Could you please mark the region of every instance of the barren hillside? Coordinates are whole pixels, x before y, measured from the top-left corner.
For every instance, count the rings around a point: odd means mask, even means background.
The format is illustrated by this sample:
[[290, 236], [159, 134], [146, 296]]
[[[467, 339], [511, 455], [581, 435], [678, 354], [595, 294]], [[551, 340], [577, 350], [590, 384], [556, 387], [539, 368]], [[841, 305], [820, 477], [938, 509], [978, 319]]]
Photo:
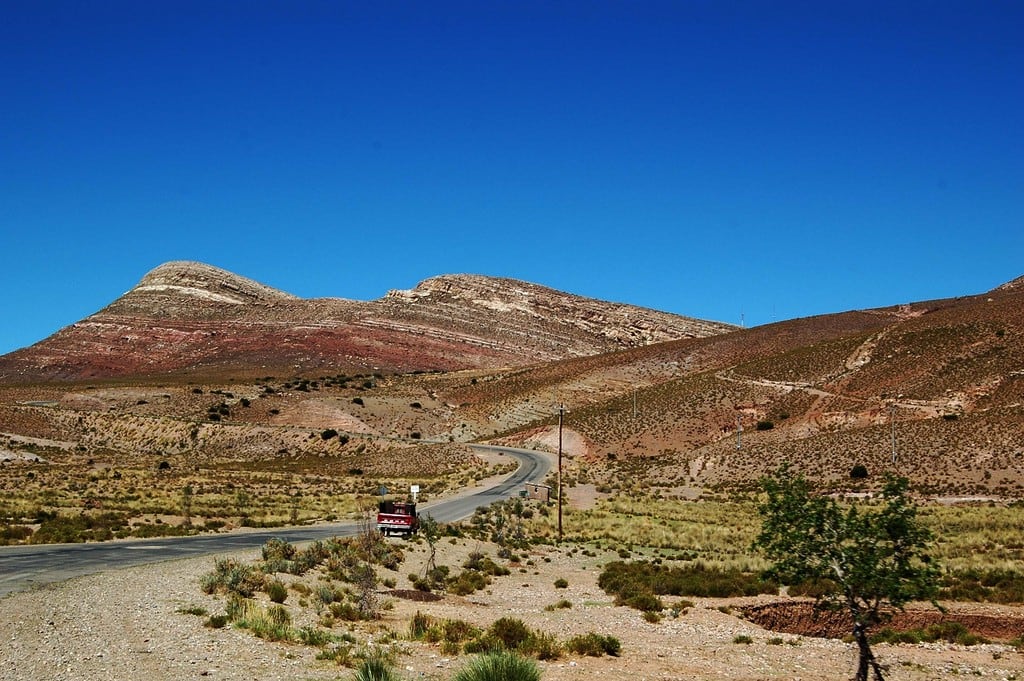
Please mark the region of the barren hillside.
[[625, 475], [641, 486], [670, 489], [750, 485], [786, 459], [828, 482], [843, 484], [855, 464], [865, 465], [873, 473], [894, 470], [937, 494], [1020, 496], [1024, 479], [1024, 448], [1019, 437], [1024, 427], [1024, 292], [1004, 286], [988, 295], [795, 320], [714, 337], [665, 343], [597, 357], [574, 359], [490, 377], [488, 381], [449, 387], [445, 400], [460, 404], [480, 422], [496, 423], [511, 441], [535, 442], [554, 427], [557, 404], [567, 406], [566, 426], [579, 436], [578, 467], [612, 480]]
[[[470, 277], [441, 277], [371, 304], [340, 300], [305, 301], [192, 264], [161, 267], [105, 311], [5, 361], [6, 371], [22, 371], [28, 362], [47, 377], [86, 371], [129, 372], [117, 379], [15, 384], [0, 388], [0, 416], [10, 489], [26, 489], [124, 467], [145, 471], [165, 459], [174, 470], [265, 471], [345, 478], [348, 470], [378, 477], [439, 476], [438, 488], [453, 485], [477, 465], [459, 443], [493, 439], [555, 451], [558, 405], [565, 406], [564, 441], [571, 480], [692, 496], [704, 490], [749, 488], [759, 476], [787, 460], [830, 484], [849, 485], [852, 466], [865, 465], [874, 481], [887, 469], [910, 476], [918, 488], [938, 496], [1016, 498], [1024, 492], [1024, 290], [1007, 285], [984, 295], [800, 319], [710, 336], [658, 342], [671, 320], [653, 314], [635, 318], [631, 309], [578, 299], [521, 283]], [[389, 357], [391, 370], [313, 371], [318, 363], [340, 355], [313, 350], [358, 329], [363, 363]], [[47, 461], [26, 487], [22, 475], [36, 454]], [[96, 481], [70, 494], [70, 503], [94, 496]], [[172, 366], [188, 368], [157, 379], [145, 376]], [[587, 354], [604, 343], [618, 348], [632, 343], [640, 346]], [[353, 491], [375, 483], [353, 479], [344, 485]], [[482, 341], [484, 323], [492, 324], [489, 348]], [[301, 323], [315, 310], [321, 327]], [[563, 359], [542, 361], [558, 347]], [[460, 370], [441, 364], [424, 370], [445, 357]], [[693, 334], [719, 330], [697, 324]], [[176, 321], [197, 304], [189, 322]]]
[[123, 296], [95, 314], [30, 347], [0, 357], [0, 383], [188, 374], [199, 379], [347, 371], [403, 372], [515, 366], [595, 354], [662, 341], [727, 332], [734, 327], [631, 306], [589, 299], [518, 281], [469, 275], [450, 275], [428, 279], [411, 291], [392, 291], [377, 301], [363, 302], [337, 298], [301, 299], [205, 264], [173, 261], [155, 269]]

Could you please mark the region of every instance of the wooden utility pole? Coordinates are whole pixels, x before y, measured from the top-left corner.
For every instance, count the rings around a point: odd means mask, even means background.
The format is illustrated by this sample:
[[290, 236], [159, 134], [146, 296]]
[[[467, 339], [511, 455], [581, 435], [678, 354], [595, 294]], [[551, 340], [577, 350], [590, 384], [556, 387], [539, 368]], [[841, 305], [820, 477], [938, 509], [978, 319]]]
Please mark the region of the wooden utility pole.
[[558, 540], [560, 544], [563, 536], [562, 513], [562, 439], [563, 421], [564, 405], [559, 404], [558, 458], [557, 492], [558, 496]]
[[889, 411], [891, 431], [891, 460], [893, 465], [895, 465], [897, 460], [897, 446], [895, 424], [895, 414], [897, 406], [895, 402], [889, 403]]

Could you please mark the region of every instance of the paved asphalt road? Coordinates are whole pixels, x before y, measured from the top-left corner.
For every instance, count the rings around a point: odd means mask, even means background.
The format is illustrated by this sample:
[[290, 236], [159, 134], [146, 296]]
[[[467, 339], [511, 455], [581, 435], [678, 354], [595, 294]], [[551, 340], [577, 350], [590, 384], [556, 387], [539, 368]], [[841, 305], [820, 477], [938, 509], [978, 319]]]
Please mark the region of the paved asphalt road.
[[[160, 561], [259, 548], [270, 538], [279, 537], [295, 543], [355, 534], [358, 528], [356, 523], [349, 522], [232, 533], [170, 538], [77, 544], [31, 545], [0, 547], [0, 595], [102, 571]], [[505, 453], [519, 460], [520, 466], [511, 476], [494, 487], [469, 495], [423, 505], [420, 509], [421, 515], [428, 514], [440, 522], [453, 522], [469, 516], [477, 508], [511, 496], [523, 488], [525, 482], [541, 482], [551, 465], [546, 456], [533, 451], [475, 444], [475, 448]]]

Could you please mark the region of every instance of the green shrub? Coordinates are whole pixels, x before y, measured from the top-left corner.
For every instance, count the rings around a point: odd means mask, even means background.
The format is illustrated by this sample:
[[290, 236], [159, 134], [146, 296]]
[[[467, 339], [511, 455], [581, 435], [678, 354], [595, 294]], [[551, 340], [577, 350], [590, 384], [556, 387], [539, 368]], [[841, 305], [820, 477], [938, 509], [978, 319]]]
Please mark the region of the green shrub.
[[5, 525], [0, 531], [0, 545], [6, 545], [20, 543], [30, 538], [34, 532], [31, 527], [20, 525]]
[[624, 598], [616, 598], [616, 604], [621, 605], [625, 605], [645, 613], [657, 613], [664, 609], [664, 605], [660, 598], [650, 593], [643, 592], [634, 594]]
[[290, 625], [291, 618], [287, 610], [278, 604], [265, 609], [257, 603], [250, 601], [243, 602], [234, 619], [237, 626], [248, 630], [256, 636], [269, 641], [294, 641], [297, 635]]
[[493, 623], [487, 632], [500, 642], [505, 650], [515, 650], [519, 648], [529, 641], [533, 635], [530, 629], [519, 619], [508, 617], [503, 617]]
[[276, 579], [272, 579], [267, 582], [265, 586], [265, 590], [269, 598], [273, 603], [280, 604], [284, 603], [287, 598], [288, 590], [284, 583]]
[[922, 641], [922, 634], [921, 630], [909, 631], [898, 631], [890, 627], [886, 627], [871, 635], [869, 639], [870, 643], [898, 643], [917, 644]]
[[455, 594], [465, 596], [484, 588], [490, 584], [490, 580], [488, 576], [482, 573], [472, 570], [465, 570], [456, 577], [449, 579], [447, 585], [448, 590]]
[[471, 624], [463, 620], [451, 619], [445, 619], [439, 626], [441, 633], [441, 642], [460, 643], [474, 638], [480, 634], [480, 630]]
[[738, 644], [744, 644], [744, 645], [753, 643], [753, 640], [749, 635], [740, 635], [734, 636], [733, 643]]
[[203, 576], [200, 581], [200, 586], [204, 593], [211, 594], [220, 592], [237, 595], [248, 598], [263, 587], [265, 576], [251, 566], [239, 563], [233, 559], [215, 559], [214, 571]]
[[480, 552], [474, 552], [469, 555], [467, 560], [462, 566], [468, 570], [474, 570], [490, 576], [505, 576], [511, 574], [508, 569], [495, 563], [492, 559]]
[[204, 622], [204, 626], [208, 628], [213, 628], [217, 629], [222, 628], [228, 623], [229, 619], [227, 615], [222, 614], [220, 615], [212, 615]]
[[328, 606], [338, 600], [339, 600], [339, 594], [330, 584], [321, 584], [316, 587], [315, 595], [318, 602], [324, 606]]
[[335, 602], [330, 604], [329, 609], [332, 616], [340, 620], [353, 622], [365, 619], [364, 616], [357, 607], [349, 603], [341, 602]]
[[353, 681], [401, 681], [391, 662], [384, 657], [375, 655], [363, 660], [361, 664], [357, 668], [353, 676]]
[[128, 533], [127, 528], [117, 531], [115, 536], [119, 538], [130, 536], [140, 538], [149, 538], [173, 536], [183, 536], [190, 533], [189, 527], [181, 525], [157, 524], [143, 524], [137, 526]]
[[563, 578], [557, 578], [554, 583], [555, 588], [564, 589], [568, 587], [568, 581]]
[[316, 660], [323, 661], [330, 661], [334, 662], [340, 666], [351, 666], [354, 658], [353, 653], [353, 646], [346, 644], [339, 644], [323, 648], [316, 656]]
[[556, 635], [538, 631], [533, 633], [533, 636], [524, 648], [520, 652], [546, 661], [560, 659], [564, 651], [564, 647]]
[[490, 634], [486, 632], [481, 636], [473, 639], [467, 642], [464, 646], [464, 652], [468, 654], [485, 654], [503, 652], [502, 643], [496, 639]]
[[452, 681], [539, 681], [541, 677], [540, 670], [534, 662], [515, 653], [506, 651], [502, 652], [484, 654], [472, 660], [455, 674]]
[[309, 626], [305, 626], [298, 629], [297, 634], [300, 641], [307, 645], [317, 647], [322, 647], [336, 640], [336, 637], [329, 632], [317, 627]]
[[925, 628], [925, 640], [934, 641], [941, 640], [962, 645], [969, 646], [988, 642], [985, 638], [972, 633], [962, 623], [951, 621], [946, 621], [933, 624]]
[[585, 635], [575, 636], [567, 641], [566, 648], [576, 654], [595, 657], [599, 657], [606, 654], [617, 658], [621, 651], [621, 643], [617, 638], [592, 632]]
[[557, 659], [562, 655], [563, 648], [556, 636], [532, 630], [520, 620], [508, 616], [496, 621], [482, 634], [472, 626], [461, 623], [465, 628], [458, 631], [459, 637], [464, 638], [473, 637], [465, 643], [464, 651], [472, 654], [477, 653], [514, 652], [544, 660]]
[[235, 621], [242, 618], [252, 602], [250, 599], [241, 596], [237, 594], [229, 594], [228, 601], [226, 605], [226, 615], [229, 621]]
[[870, 637], [870, 642], [901, 643], [915, 644], [924, 642], [929, 643], [937, 641], [944, 641], [966, 646], [976, 645], [989, 642], [985, 638], [969, 631], [963, 624], [953, 621], [944, 621], [929, 625], [923, 629], [915, 629], [900, 631], [887, 627], [880, 630]]
[[446, 619], [439, 621], [427, 615], [417, 612], [410, 624], [410, 638], [417, 640], [424, 640], [429, 643], [441, 643], [442, 653], [448, 655], [457, 655], [461, 650], [463, 642], [472, 640], [480, 636], [481, 632], [478, 628], [463, 620], [451, 619]]
[[41, 514], [39, 529], [34, 532], [28, 540], [33, 544], [58, 543], [77, 543], [89, 541], [106, 541], [114, 538], [116, 533], [126, 531], [128, 527], [128, 514], [112, 512], [94, 514], [81, 513], [77, 516], [63, 516], [55, 513], [49, 514]]
[[752, 596], [765, 593], [772, 594], [778, 592], [778, 584], [758, 574], [743, 572], [739, 570], [710, 568], [700, 563], [679, 567], [669, 567], [645, 561], [627, 562], [616, 561], [606, 565], [600, 574], [598, 584], [607, 593], [617, 596], [617, 604], [624, 604], [632, 597], [639, 594], [670, 595], [675, 596], [724, 597]]
[[262, 557], [264, 561], [285, 560], [292, 560], [295, 556], [297, 550], [295, 546], [283, 539], [275, 537], [268, 540], [262, 548]]
[[1024, 603], [1024, 573], [1013, 570], [996, 568], [987, 570], [971, 569], [945, 574], [938, 598], [947, 600], [1005, 603]]
[[413, 640], [420, 640], [424, 639], [427, 633], [436, 623], [436, 619], [429, 615], [417, 611], [410, 622], [409, 631], [409, 637]]
[[789, 595], [796, 596], [803, 596], [815, 598], [819, 598], [825, 595], [836, 593], [839, 587], [836, 583], [828, 579], [809, 579], [790, 586], [788, 590]]
[[287, 609], [279, 605], [272, 605], [267, 608], [268, 619], [276, 624], [290, 624], [291, 620], [291, 617]]

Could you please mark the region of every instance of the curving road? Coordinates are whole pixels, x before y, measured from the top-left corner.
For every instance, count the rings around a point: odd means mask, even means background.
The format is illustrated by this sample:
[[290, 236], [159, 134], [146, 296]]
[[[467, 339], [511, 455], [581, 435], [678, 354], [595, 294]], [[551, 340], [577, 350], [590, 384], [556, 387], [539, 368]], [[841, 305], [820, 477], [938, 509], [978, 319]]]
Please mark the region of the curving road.
[[[74, 544], [30, 545], [0, 547], [0, 596], [37, 586], [102, 571], [161, 561], [259, 548], [270, 538], [279, 537], [294, 543], [356, 534], [358, 523], [348, 522], [233, 533], [119, 542]], [[484, 445], [471, 445], [477, 449], [508, 454], [520, 462], [519, 468], [498, 485], [472, 494], [422, 505], [419, 513], [429, 515], [440, 522], [453, 522], [469, 516], [477, 508], [508, 497], [524, 487], [525, 482], [541, 482], [551, 466], [546, 455], [530, 450]]]

